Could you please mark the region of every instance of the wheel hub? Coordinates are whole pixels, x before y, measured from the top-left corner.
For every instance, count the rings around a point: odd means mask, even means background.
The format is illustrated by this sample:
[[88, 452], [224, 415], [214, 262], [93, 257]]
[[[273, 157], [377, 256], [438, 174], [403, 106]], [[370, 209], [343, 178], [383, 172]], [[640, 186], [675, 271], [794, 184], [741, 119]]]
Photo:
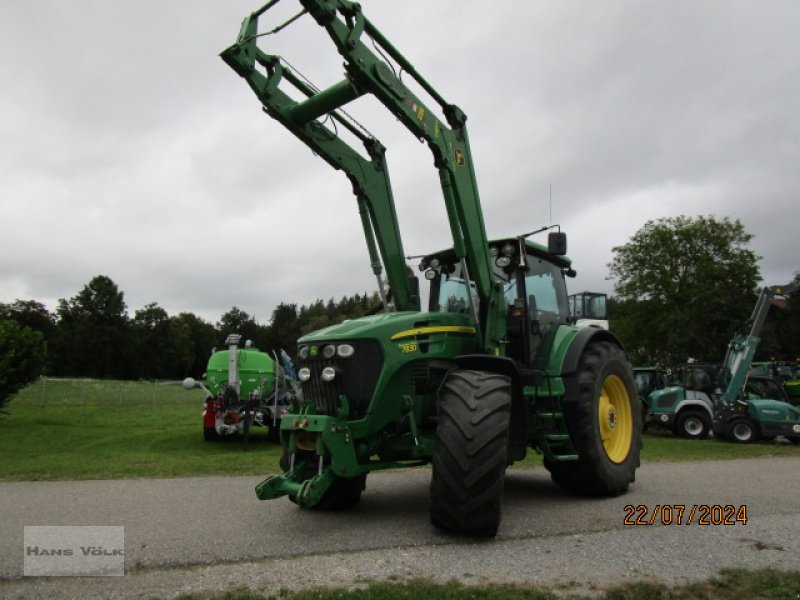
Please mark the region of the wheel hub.
[[603, 447], [609, 459], [613, 462], [620, 463], [626, 459], [631, 448], [633, 433], [633, 417], [630, 399], [624, 383], [618, 375], [609, 375], [602, 384], [598, 400], [598, 410], [597, 414], [599, 431]]
[[607, 423], [610, 430], [612, 431], [616, 428], [617, 424], [617, 413], [615, 408], [612, 405], [607, 412]]

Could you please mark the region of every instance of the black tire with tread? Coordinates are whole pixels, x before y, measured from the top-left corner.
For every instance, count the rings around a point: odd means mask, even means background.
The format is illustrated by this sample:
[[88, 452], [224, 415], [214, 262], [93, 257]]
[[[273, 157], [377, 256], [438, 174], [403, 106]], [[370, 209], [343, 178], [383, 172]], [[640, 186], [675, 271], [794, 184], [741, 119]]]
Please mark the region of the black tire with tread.
[[267, 440], [274, 444], [280, 444], [280, 420], [277, 420], [273, 426], [271, 419], [268, 419], [267, 428]]
[[509, 378], [499, 374], [469, 370], [454, 370], [448, 374], [441, 388], [437, 430], [437, 443], [433, 458], [431, 486], [431, 522], [436, 526], [456, 533], [484, 537], [495, 536], [501, 519], [501, 504], [507, 457], [511, 404], [511, 388]]
[[[699, 409], [685, 409], [678, 414], [675, 423], [675, 434], [682, 438], [691, 439], [706, 439], [710, 433], [712, 421], [708, 414]], [[698, 421], [702, 424], [702, 428], [699, 433], [693, 434], [687, 430], [687, 425]]]
[[[572, 441], [580, 458], [576, 461], [543, 461], [555, 484], [573, 493], [591, 496], [617, 496], [627, 491], [630, 484], [635, 481], [635, 472], [640, 464], [640, 453], [642, 445], [642, 415], [632, 370], [623, 350], [613, 342], [601, 341], [588, 344], [580, 359], [576, 376], [579, 394], [576, 401], [563, 401], [563, 409], [569, 425]], [[623, 381], [631, 404], [632, 436], [629, 451], [625, 459], [618, 463], [612, 462], [605, 450], [600, 435], [598, 419], [598, 404], [603, 381], [613, 374]]]
[[204, 441], [219, 441], [220, 437], [215, 428], [213, 427], [204, 427]]
[[[750, 419], [746, 417], [737, 417], [728, 423], [727, 430], [727, 439], [736, 443], [747, 444], [755, 442], [760, 438], [760, 434], [757, 425]], [[736, 435], [735, 429], [740, 426], [746, 426], [750, 428], [751, 434], [749, 437], [745, 438]]]

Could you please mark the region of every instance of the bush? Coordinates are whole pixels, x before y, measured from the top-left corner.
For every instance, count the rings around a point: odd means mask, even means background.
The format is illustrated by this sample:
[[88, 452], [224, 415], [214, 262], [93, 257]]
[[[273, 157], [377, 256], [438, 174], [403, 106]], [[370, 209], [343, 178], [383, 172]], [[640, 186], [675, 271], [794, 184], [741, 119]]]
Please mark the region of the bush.
[[0, 409], [2, 409], [17, 392], [41, 375], [47, 356], [47, 349], [42, 333], [35, 331], [12, 320], [0, 321]]

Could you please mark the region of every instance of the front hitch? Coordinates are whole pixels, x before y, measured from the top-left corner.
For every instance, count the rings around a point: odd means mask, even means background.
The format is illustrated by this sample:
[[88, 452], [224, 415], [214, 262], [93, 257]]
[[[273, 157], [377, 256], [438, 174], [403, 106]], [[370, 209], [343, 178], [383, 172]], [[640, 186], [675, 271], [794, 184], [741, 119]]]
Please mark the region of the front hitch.
[[284, 474], [269, 477], [255, 487], [257, 497], [261, 500], [268, 500], [287, 495], [296, 503], [303, 508], [310, 508], [318, 504], [335, 479], [332, 470], [329, 468], [309, 479], [300, 479], [304, 466], [302, 465]]

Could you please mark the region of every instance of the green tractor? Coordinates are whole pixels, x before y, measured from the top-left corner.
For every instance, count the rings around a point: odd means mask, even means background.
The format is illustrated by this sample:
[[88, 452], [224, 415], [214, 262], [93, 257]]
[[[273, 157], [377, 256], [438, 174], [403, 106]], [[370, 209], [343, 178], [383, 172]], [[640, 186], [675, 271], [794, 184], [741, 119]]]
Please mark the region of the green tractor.
[[751, 369], [751, 374], [757, 374], [771, 377], [780, 382], [785, 390], [788, 402], [796, 406], [800, 406], [800, 359], [796, 359], [794, 363], [787, 361], [781, 361], [771, 360], [767, 362], [754, 362]]
[[[315, 154], [348, 176], [356, 197], [373, 273], [377, 279], [383, 312], [312, 332], [298, 340], [298, 375], [302, 392], [281, 422], [282, 474], [267, 478], [255, 488], [260, 500], [285, 496], [303, 508], [347, 508], [359, 503], [369, 472], [431, 464], [430, 513], [432, 524], [457, 533], [493, 537], [499, 527], [505, 468], [532, 450], [541, 453], [555, 483], [572, 492], [602, 497], [626, 492], [640, 463], [641, 418], [632, 370], [619, 339], [607, 330], [572, 325], [565, 277], [575, 275], [566, 253], [566, 235], [553, 226], [490, 242], [486, 234], [463, 111], [445, 100], [364, 15], [359, 4], [345, 0], [300, 0], [301, 11], [260, 33], [257, 20], [278, 3], [273, 0], [244, 19], [237, 42], [221, 53], [225, 62], [244, 78], [261, 102], [266, 113], [311, 148]], [[406, 263], [383, 145], [342, 109], [345, 104], [370, 94], [433, 152], [454, 247], [424, 255], [418, 265], [430, 285], [428, 308], [422, 312], [418, 280]], [[320, 92], [278, 55], [264, 53], [255, 43], [267, 33], [277, 33], [307, 15], [323, 28], [344, 60], [345, 78]], [[399, 74], [433, 99], [443, 119], [413, 92]], [[549, 230], [547, 247], [527, 238]], [[363, 154], [344, 140], [343, 133], [363, 143]]]

